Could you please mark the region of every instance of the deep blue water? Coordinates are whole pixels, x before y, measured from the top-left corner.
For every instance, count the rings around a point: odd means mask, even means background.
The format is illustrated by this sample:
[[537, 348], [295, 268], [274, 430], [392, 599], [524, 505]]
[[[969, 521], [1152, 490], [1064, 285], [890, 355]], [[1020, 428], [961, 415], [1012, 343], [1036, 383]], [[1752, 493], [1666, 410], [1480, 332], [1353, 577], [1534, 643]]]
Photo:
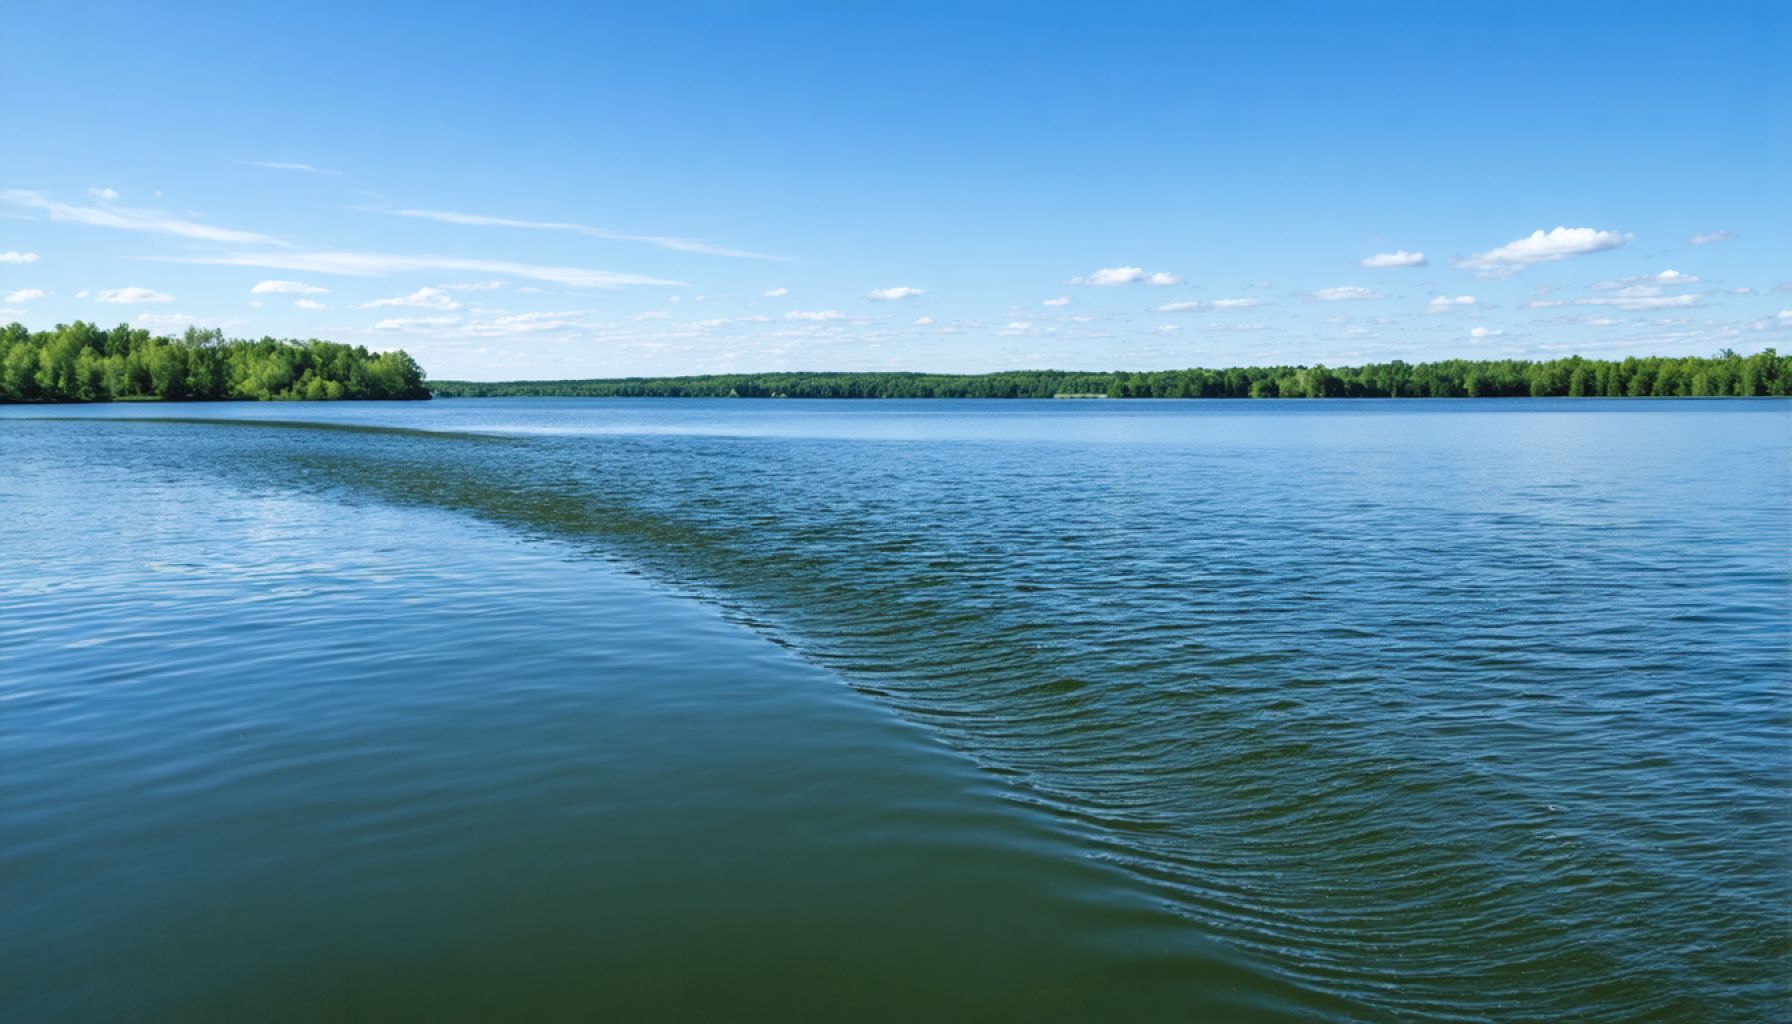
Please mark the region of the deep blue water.
[[1754, 401], [834, 402], [469, 400], [413, 404], [121, 406], [0, 410], [0, 1007], [17, 1020], [552, 1015], [1410, 1019], [1771, 1020], [1792, 1004], [1792, 405]]

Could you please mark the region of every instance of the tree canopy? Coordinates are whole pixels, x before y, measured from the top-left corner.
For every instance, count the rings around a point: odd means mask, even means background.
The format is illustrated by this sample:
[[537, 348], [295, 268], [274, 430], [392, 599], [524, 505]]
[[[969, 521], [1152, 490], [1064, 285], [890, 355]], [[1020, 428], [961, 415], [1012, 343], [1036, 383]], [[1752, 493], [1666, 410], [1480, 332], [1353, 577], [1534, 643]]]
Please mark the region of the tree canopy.
[[1097, 395], [1116, 398], [1379, 398], [1792, 396], [1792, 359], [1768, 350], [1745, 357], [1727, 349], [1712, 357], [1632, 357], [1619, 360], [1592, 360], [1577, 356], [1553, 360], [1452, 360], [1411, 364], [1399, 361], [1353, 367], [1281, 366], [1127, 372], [1014, 371], [973, 375], [906, 373], [798, 372], [674, 377], [492, 382], [436, 381], [430, 385], [439, 397], [561, 396], [592, 397], [985, 398], [1042, 398]]
[[123, 324], [109, 330], [79, 321], [35, 333], [15, 322], [0, 329], [0, 401], [100, 402], [118, 399], [225, 400], [427, 399], [431, 395], [419, 365], [404, 351], [373, 353], [363, 347], [317, 340], [226, 339], [218, 329], [189, 328], [181, 338], [162, 337]]

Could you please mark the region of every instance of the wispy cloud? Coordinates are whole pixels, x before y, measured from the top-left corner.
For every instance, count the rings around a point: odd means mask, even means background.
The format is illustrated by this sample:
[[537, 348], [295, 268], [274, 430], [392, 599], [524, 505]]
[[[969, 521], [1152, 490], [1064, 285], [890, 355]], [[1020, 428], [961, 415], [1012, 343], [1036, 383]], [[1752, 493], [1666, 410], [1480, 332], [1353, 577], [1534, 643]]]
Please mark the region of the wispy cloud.
[[87, 191], [92, 198], [105, 202], [110, 202], [115, 201], [120, 198], [120, 193], [113, 189], [105, 187], [90, 187]]
[[1721, 229], [1717, 231], [1696, 233], [1689, 238], [1690, 244], [1699, 246], [1723, 242], [1738, 237], [1735, 232]]
[[1339, 301], [1362, 300], [1381, 298], [1380, 294], [1370, 289], [1358, 286], [1342, 286], [1317, 290], [1312, 293], [1312, 298], [1319, 301]]
[[1048, 307], [1066, 307], [1072, 302], [1069, 296], [1060, 296], [1042, 301], [1041, 305]]
[[251, 294], [322, 294], [327, 293], [328, 289], [301, 282], [285, 280], [265, 280], [258, 283], [251, 288]]
[[638, 234], [567, 222], [538, 221], [436, 210], [374, 207], [361, 207], [364, 211], [469, 226], [500, 227], [545, 231], [570, 232], [603, 239], [638, 243], [673, 251], [747, 259], [781, 262], [795, 262], [791, 258], [719, 246], [696, 239], [668, 236]]
[[926, 294], [925, 290], [909, 286], [897, 286], [887, 288], [875, 289], [868, 293], [868, 298], [875, 301], [893, 301], [922, 296]]
[[340, 171], [322, 169], [309, 164], [297, 162], [244, 160], [238, 162], [244, 165], [277, 170], [293, 171], [317, 175], [337, 176]]
[[1217, 312], [1231, 312], [1251, 310], [1262, 306], [1262, 300], [1255, 298], [1230, 298], [1214, 300], [1210, 302], [1188, 301], [1168, 303], [1150, 308], [1153, 313], [1187, 313], [1205, 310]]
[[372, 329], [378, 331], [393, 331], [410, 332], [436, 330], [461, 324], [461, 318], [457, 316], [437, 316], [435, 317], [415, 317], [393, 318], [382, 320], [374, 324]]
[[1696, 294], [1662, 295], [1658, 286], [1643, 285], [1621, 288], [1606, 296], [1574, 299], [1576, 305], [1607, 306], [1628, 310], [1653, 310], [1692, 307], [1700, 304], [1701, 296]]
[[100, 227], [157, 233], [210, 241], [239, 243], [286, 244], [279, 240], [260, 233], [235, 230], [173, 217], [158, 211], [109, 206], [99, 207], [65, 204], [28, 190], [0, 190], [0, 200], [12, 205], [41, 211], [51, 220]]
[[504, 275], [542, 281], [577, 288], [611, 289], [632, 286], [685, 286], [685, 282], [635, 274], [484, 259], [434, 256], [413, 256], [367, 252], [278, 250], [189, 257], [164, 257], [159, 261], [188, 264], [238, 266], [362, 277], [379, 277], [416, 271], [438, 271]]
[[1441, 296], [1433, 298], [1426, 307], [1426, 313], [1438, 313], [1467, 308], [1476, 305], [1477, 299], [1473, 296], [1461, 295], [1453, 297]]
[[1359, 261], [1360, 265], [1366, 268], [1397, 268], [1414, 267], [1426, 265], [1428, 261], [1422, 252], [1409, 252], [1402, 249], [1389, 253], [1374, 254]]
[[311, 311], [318, 311], [330, 309], [331, 307], [319, 301], [307, 298], [301, 298], [294, 301], [294, 306], [299, 309]]
[[39, 289], [20, 289], [7, 294], [1, 301], [11, 304], [23, 303], [45, 297], [46, 293]]
[[461, 309], [461, 303], [442, 290], [429, 287], [423, 287], [410, 294], [372, 301], [361, 304], [361, 308], [368, 309], [395, 307], [407, 307], [449, 311]]
[[1530, 235], [1483, 253], [1477, 253], [1459, 262], [1458, 266], [1487, 272], [1494, 276], [1508, 276], [1534, 264], [1559, 261], [1570, 257], [1618, 248], [1628, 243], [1632, 235], [1584, 227], [1574, 228], [1559, 226], [1551, 231], [1536, 230]]
[[112, 304], [132, 304], [165, 303], [174, 301], [175, 296], [147, 288], [133, 286], [122, 288], [101, 290], [95, 297], [98, 302]]
[[10, 264], [19, 265], [32, 264], [38, 262], [40, 257], [36, 252], [5, 251], [0, 253], [0, 264]]
[[809, 322], [831, 322], [844, 321], [850, 319], [847, 314], [837, 310], [823, 310], [819, 311], [791, 311], [786, 314], [786, 319]]
[[1115, 267], [1100, 269], [1092, 273], [1068, 279], [1067, 284], [1106, 287], [1141, 283], [1151, 286], [1169, 286], [1183, 283], [1183, 279], [1178, 275], [1164, 271], [1148, 272], [1139, 267]]
[[777, 298], [787, 296], [790, 290], [786, 287], [776, 287], [762, 292], [763, 297], [770, 298]]

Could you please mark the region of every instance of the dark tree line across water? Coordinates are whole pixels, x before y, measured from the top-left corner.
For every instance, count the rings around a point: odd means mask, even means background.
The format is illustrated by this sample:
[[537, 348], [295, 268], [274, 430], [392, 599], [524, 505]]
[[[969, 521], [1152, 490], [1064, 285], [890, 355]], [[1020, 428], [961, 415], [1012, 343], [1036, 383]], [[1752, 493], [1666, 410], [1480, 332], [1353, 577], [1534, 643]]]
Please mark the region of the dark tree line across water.
[[579, 397], [988, 398], [1110, 397], [1115, 398], [1256, 398], [1363, 397], [1386, 398], [1792, 396], [1792, 360], [1770, 349], [1746, 357], [1727, 350], [1713, 357], [1634, 357], [1621, 360], [1595, 360], [1576, 357], [1545, 361], [1505, 360], [1456, 360], [1411, 364], [1399, 361], [1351, 367], [1283, 366], [1129, 372], [1014, 371], [973, 375], [906, 373], [776, 373], [647, 378], [493, 382], [435, 381], [430, 386], [439, 397], [575, 396]]
[[80, 321], [36, 333], [15, 322], [0, 329], [0, 401], [101, 402], [119, 399], [224, 400], [428, 399], [432, 394], [417, 363], [404, 351], [372, 353], [363, 347], [317, 340], [226, 339], [221, 331], [190, 328], [179, 338], [167, 338], [124, 325], [107, 330]]

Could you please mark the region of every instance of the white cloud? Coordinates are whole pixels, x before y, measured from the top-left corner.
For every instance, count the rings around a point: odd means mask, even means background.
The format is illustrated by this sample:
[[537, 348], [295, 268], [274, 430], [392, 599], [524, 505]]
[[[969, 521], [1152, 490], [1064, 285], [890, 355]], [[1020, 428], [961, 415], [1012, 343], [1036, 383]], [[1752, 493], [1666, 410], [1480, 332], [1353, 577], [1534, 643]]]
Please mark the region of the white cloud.
[[117, 289], [108, 289], [98, 292], [96, 298], [99, 302], [111, 304], [130, 304], [163, 303], [175, 301], [173, 295], [146, 288], [133, 286]]
[[328, 289], [296, 281], [282, 280], [265, 280], [258, 283], [251, 288], [251, 294], [322, 294], [327, 293]]
[[1319, 301], [1341, 301], [1375, 299], [1382, 296], [1370, 289], [1357, 286], [1342, 286], [1337, 287], [1321, 289], [1312, 293], [1312, 297]]
[[1792, 321], [1792, 310], [1782, 310], [1777, 315], [1777, 319], [1784, 321]]
[[1736, 233], [1721, 229], [1710, 232], [1696, 233], [1690, 237], [1689, 242], [1693, 245], [1707, 245], [1731, 240], [1737, 237]]
[[305, 298], [295, 299], [294, 306], [299, 309], [313, 311], [326, 310], [332, 307], [316, 300]]
[[918, 318], [913, 322], [913, 326], [927, 326], [935, 323], [934, 318], [929, 316], [923, 316]]
[[1064, 307], [1069, 305], [1071, 301], [1070, 296], [1060, 296], [1042, 301], [1041, 305], [1048, 307]]
[[1267, 325], [1261, 322], [1247, 323], [1230, 323], [1210, 322], [1205, 329], [1211, 331], [1262, 331], [1267, 329]]
[[782, 262], [794, 262], [791, 258], [717, 246], [697, 239], [631, 233], [567, 222], [535, 221], [447, 211], [412, 209], [363, 208], [369, 212], [469, 226], [486, 226], [575, 233], [608, 240], [633, 242], [673, 251], [748, 259]]
[[1550, 299], [1534, 299], [1526, 302], [1526, 308], [1533, 309], [1539, 309], [1556, 308], [1565, 305], [1564, 300]]
[[1509, 275], [1536, 263], [1553, 262], [1575, 256], [1621, 247], [1631, 240], [1632, 235], [1583, 227], [1574, 228], [1558, 227], [1548, 232], [1539, 229], [1528, 236], [1460, 261], [1459, 266], [1491, 272], [1496, 275]]
[[45, 297], [46, 293], [39, 289], [20, 289], [7, 294], [1, 301], [11, 304], [22, 303]]
[[439, 316], [434, 317], [394, 318], [380, 321], [373, 325], [373, 330], [388, 331], [422, 331], [450, 327], [461, 323], [461, 318], [454, 316]]
[[1189, 301], [1163, 304], [1158, 306], [1152, 307], [1151, 312], [1163, 314], [1195, 312], [1201, 308], [1201, 303]]
[[1479, 339], [1483, 338], [1500, 336], [1505, 333], [1503, 330], [1481, 326], [1472, 327], [1469, 333], [1471, 338]]
[[209, 256], [164, 258], [162, 262], [208, 265], [242, 266], [365, 277], [380, 277], [398, 273], [440, 271], [506, 275], [545, 281], [570, 287], [607, 289], [635, 285], [685, 286], [683, 282], [633, 274], [492, 260], [431, 256], [413, 256], [347, 251], [296, 251], [286, 250]]
[[423, 287], [407, 295], [372, 301], [361, 304], [361, 308], [370, 309], [392, 307], [408, 307], [449, 311], [461, 309], [461, 303], [442, 290], [430, 287]]
[[0, 264], [15, 264], [20, 265], [36, 263], [39, 259], [38, 253], [30, 252], [8, 251], [0, 253]]
[[23, 190], [0, 191], [0, 200], [12, 205], [43, 211], [51, 220], [102, 227], [158, 233], [209, 241], [226, 242], [282, 244], [277, 239], [258, 233], [234, 230], [171, 217], [158, 211], [140, 210], [117, 207], [81, 207], [53, 201], [35, 192]]
[[305, 163], [280, 161], [264, 161], [246, 160], [238, 162], [244, 165], [279, 170], [287, 170], [320, 175], [339, 175], [338, 171], [321, 169]]
[[1672, 269], [1667, 269], [1653, 276], [1652, 280], [1662, 284], [1677, 285], [1689, 285], [1699, 283], [1700, 278], [1694, 275], [1688, 275]]
[[1177, 324], [1162, 324], [1153, 328], [1153, 332], [1159, 334], [1173, 334], [1181, 331], [1181, 325]]
[[1229, 298], [1213, 300], [1212, 307], [1215, 311], [1236, 311], [1254, 309], [1262, 306], [1262, 300], [1255, 298]]
[[1180, 276], [1163, 271], [1149, 273], [1138, 267], [1101, 268], [1090, 274], [1073, 278], [1065, 283], [1073, 285], [1085, 285], [1102, 287], [1141, 283], [1153, 286], [1167, 286], [1183, 283]]
[[921, 296], [926, 294], [925, 290], [909, 286], [896, 286], [880, 289], [875, 289], [868, 293], [868, 298], [877, 301], [892, 301]]
[[817, 322], [828, 322], [839, 321], [848, 319], [847, 315], [837, 310], [824, 310], [822, 311], [791, 311], [786, 314], [787, 319], [798, 321]]
[[1389, 253], [1374, 254], [1359, 261], [1360, 265], [1367, 268], [1394, 268], [1413, 267], [1426, 265], [1427, 259], [1422, 252], [1409, 252], [1402, 249]]
[[777, 287], [762, 292], [763, 297], [772, 298], [777, 298], [787, 296], [790, 290], [786, 287]]
[[1426, 311], [1430, 313], [1436, 313], [1469, 307], [1475, 305], [1477, 301], [1474, 296], [1462, 295], [1463, 296], [1449, 297], [1441, 296], [1433, 298], [1426, 307]]
[[656, 311], [648, 311], [636, 314], [631, 318], [637, 322], [659, 320], [671, 320], [671, 312], [663, 310]]
[[500, 280], [490, 280], [492, 281], [470, 282], [443, 286], [448, 290], [457, 291], [489, 291], [504, 288], [504, 282]]
[[120, 198], [120, 193], [110, 188], [100, 187], [91, 187], [87, 190], [89, 195], [95, 199], [106, 202], [115, 201]]

